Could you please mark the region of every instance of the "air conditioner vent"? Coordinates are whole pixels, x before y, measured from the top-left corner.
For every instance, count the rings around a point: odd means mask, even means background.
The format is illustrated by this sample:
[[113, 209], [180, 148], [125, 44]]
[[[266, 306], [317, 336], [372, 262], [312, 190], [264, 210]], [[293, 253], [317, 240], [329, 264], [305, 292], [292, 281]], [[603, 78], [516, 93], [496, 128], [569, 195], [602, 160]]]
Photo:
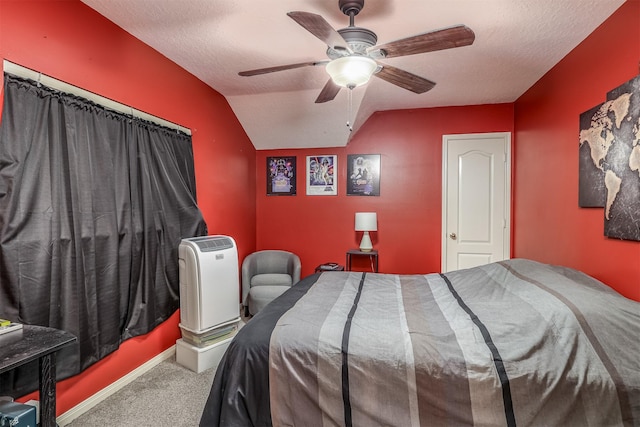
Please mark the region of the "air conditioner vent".
[[191, 239], [192, 242], [196, 243], [199, 248], [201, 252], [205, 252], [218, 251], [231, 248], [234, 246], [232, 240], [227, 237], [214, 237], [207, 236], [195, 239]]

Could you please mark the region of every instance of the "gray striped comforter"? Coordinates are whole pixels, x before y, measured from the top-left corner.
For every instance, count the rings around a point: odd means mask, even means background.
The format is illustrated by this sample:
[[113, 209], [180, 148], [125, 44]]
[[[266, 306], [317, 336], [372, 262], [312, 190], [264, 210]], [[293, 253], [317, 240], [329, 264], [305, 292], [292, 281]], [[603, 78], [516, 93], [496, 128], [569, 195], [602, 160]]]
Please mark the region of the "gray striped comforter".
[[[216, 410], [205, 410], [202, 425], [355, 426], [464, 426], [605, 426], [640, 425], [640, 304], [624, 298], [590, 277], [576, 271], [525, 260], [513, 260], [439, 275], [395, 275], [347, 272], [324, 273], [275, 317], [272, 332], [265, 337], [262, 368], [247, 362], [258, 354], [225, 355], [225, 359], [240, 357], [242, 365], [223, 360], [224, 374], [218, 371], [209, 402]], [[270, 413], [247, 408], [253, 405], [252, 383], [244, 376], [259, 369], [267, 372], [267, 384], [261, 384]], [[259, 314], [244, 329], [260, 320]]]

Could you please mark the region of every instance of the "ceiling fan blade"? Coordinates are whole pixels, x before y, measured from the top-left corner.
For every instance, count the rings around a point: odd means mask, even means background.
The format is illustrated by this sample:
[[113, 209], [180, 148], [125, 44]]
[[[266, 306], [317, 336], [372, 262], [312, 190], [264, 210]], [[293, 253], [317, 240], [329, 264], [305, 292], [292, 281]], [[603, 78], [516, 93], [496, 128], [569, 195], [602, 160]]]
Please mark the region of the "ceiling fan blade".
[[300, 25], [319, 39], [326, 43], [328, 47], [340, 50], [345, 50], [351, 53], [351, 50], [347, 43], [344, 39], [322, 16], [308, 12], [294, 11], [286, 14]]
[[464, 25], [458, 25], [451, 27], [433, 31], [418, 35], [394, 41], [385, 44], [372, 47], [369, 51], [382, 51], [384, 57], [389, 58], [416, 54], [470, 45], [475, 41], [475, 33], [469, 28]]
[[436, 84], [436, 83], [395, 67], [381, 64], [383, 68], [374, 75], [388, 82], [413, 92], [419, 94], [423, 93], [432, 89]]
[[325, 65], [329, 61], [315, 61], [313, 62], [307, 62], [277, 66], [258, 69], [239, 72], [238, 74], [241, 76], [252, 76], [269, 73], [281, 71], [309, 66]]
[[330, 78], [325, 85], [314, 103], [322, 103], [330, 101], [334, 99], [338, 93], [340, 91], [341, 87], [334, 83], [332, 79]]

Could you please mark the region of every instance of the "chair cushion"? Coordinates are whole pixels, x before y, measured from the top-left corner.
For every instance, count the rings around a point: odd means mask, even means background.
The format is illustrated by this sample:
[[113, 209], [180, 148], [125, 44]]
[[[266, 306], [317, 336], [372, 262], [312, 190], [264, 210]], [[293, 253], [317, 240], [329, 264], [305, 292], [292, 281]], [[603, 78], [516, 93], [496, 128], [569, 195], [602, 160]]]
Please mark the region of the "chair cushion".
[[251, 287], [258, 286], [292, 286], [292, 278], [289, 274], [270, 273], [268, 274], [260, 274], [256, 275], [251, 278]]
[[290, 286], [256, 286], [251, 288], [247, 297], [247, 305], [249, 308], [250, 315], [255, 315], [273, 300], [290, 288]]

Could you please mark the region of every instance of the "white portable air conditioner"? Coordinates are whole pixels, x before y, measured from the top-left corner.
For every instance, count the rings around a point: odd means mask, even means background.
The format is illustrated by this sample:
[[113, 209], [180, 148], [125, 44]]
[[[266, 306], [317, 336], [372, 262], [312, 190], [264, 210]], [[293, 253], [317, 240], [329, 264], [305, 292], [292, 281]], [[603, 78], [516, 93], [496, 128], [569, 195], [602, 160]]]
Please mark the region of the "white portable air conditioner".
[[215, 328], [223, 324], [238, 321], [240, 316], [238, 257], [235, 241], [231, 237], [216, 235], [183, 239], [179, 246], [180, 314], [180, 327], [194, 333], [199, 334]]

